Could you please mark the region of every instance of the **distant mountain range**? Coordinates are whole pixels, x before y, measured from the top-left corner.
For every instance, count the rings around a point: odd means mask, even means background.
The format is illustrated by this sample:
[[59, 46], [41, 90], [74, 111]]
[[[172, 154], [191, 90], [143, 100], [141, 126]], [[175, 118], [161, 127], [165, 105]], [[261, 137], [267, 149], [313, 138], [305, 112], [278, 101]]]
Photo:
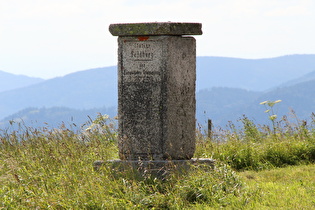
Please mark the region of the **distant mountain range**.
[[93, 69], [74, 73], [65, 76], [47, 80], [36, 84], [21, 88], [2, 92], [0, 92], [0, 119], [26, 108], [33, 107], [37, 107], [39, 108], [44, 107], [48, 108], [53, 107], [64, 107], [78, 109], [88, 109], [106, 106], [107, 107], [117, 106], [117, 72], [116, 67], [108, 67], [106, 68]]
[[[268, 116], [264, 112], [265, 108], [258, 103], [267, 100], [283, 100], [275, 108], [279, 115], [288, 114], [290, 109], [294, 109], [300, 118], [308, 118], [315, 109], [315, 55], [291, 55], [274, 58], [264, 59], [246, 59], [215, 57], [197, 57], [197, 79], [196, 83], [197, 117], [199, 123], [204, 124], [207, 119], [212, 119], [215, 125], [225, 126], [230, 121], [237, 121], [244, 114], [258, 123], [264, 123], [268, 122]], [[4, 79], [12, 85], [5, 91], [0, 91], [0, 119], [4, 119], [0, 123], [0, 128], [8, 125], [9, 120], [37, 123], [36, 126], [41, 123], [46, 122], [52, 126], [56, 126], [62, 122], [80, 124], [87, 120], [89, 116], [93, 117], [98, 112], [115, 116], [117, 104], [117, 69], [115, 66], [82, 71], [48, 80], [34, 79], [29, 85], [25, 83], [16, 84], [9, 79]], [[0, 83], [3, 79], [0, 71]], [[12, 78], [18, 77], [11, 74]]]
[[34, 127], [38, 127], [57, 128], [64, 125], [68, 128], [79, 129], [85, 125], [89, 125], [99, 114], [106, 114], [110, 116], [113, 121], [117, 113], [117, 107], [108, 107], [110, 108], [102, 107], [93, 109], [81, 110], [74, 109], [65, 107], [61, 107], [41, 108], [30, 107], [22, 110], [18, 112], [3, 119], [0, 123], [0, 128], [4, 129], [17, 130], [22, 127], [23, 128], [26, 126]]
[[290, 55], [273, 58], [259, 59], [244, 59], [220, 57], [197, 57], [197, 91], [213, 87], [222, 87], [239, 88], [252, 91], [266, 91], [279, 86], [280, 85], [304, 76], [307, 74], [315, 71], [315, 55]]
[[39, 83], [43, 81], [45, 79], [30, 77], [22, 75], [16, 75], [12, 74], [2, 71], [0, 71], [0, 92], [2, 92], [10, 90], [24, 87]]

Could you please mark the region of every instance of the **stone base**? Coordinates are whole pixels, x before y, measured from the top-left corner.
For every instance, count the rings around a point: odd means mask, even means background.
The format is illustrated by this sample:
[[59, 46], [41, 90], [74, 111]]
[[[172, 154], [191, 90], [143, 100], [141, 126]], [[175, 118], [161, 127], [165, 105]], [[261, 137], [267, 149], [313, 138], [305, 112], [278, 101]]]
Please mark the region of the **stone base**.
[[94, 170], [96, 171], [100, 170], [101, 166], [105, 166], [109, 167], [116, 172], [131, 172], [136, 177], [146, 177], [151, 176], [164, 179], [164, 178], [173, 173], [183, 174], [189, 170], [192, 166], [204, 166], [206, 170], [206, 168], [214, 169], [215, 165], [215, 161], [212, 159], [204, 158], [196, 159], [195, 158], [188, 160], [162, 160], [140, 161], [142, 160], [136, 161], [117, 160], [99, 161], [95, 161], [93, 164]]

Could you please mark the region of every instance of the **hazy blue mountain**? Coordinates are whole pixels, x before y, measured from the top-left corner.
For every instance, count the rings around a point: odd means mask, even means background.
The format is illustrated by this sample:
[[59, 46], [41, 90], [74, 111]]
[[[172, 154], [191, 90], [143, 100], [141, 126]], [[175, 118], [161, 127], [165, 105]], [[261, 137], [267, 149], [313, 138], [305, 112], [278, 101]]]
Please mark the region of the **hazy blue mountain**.
[[281, 100], [283, 101], [274, 106], [273, 109], [279, 120], [285, 115], [292, 122], [296, 123], [300, 120], [306, 120], [311, 123], [312, 113], [315, 113], [315, 80], [311, 80], [287, 87], [278, 88], [267, 92], [255, 92], [240, 90], [229, 88], [215, 89], [200, 91], [197, 95], [197, 118], [199, 122], [205, 124], [207, 119], [212, 119], [214, 124], [214, 125], [224, 127], [231, 121], [236, 124], [238, 120], [246, 116], [257, 124], [271, 124], [271, 123], [265, 110], [270, 107], [259, 104], [270, 99], [270, 101]]
[[17, 75], [9, 73], [2, 71], [0, 71], [0, 92], [2, 92], [10, 90], [24, 87], [42, 82], [44, 81], [44, 79], [32, 77], [30, 77], [22, 75]]
[[283, 56], [274, 58], [258, 59], [242, 59], [236, 58], [214, 57], [197, 57], [197, 91], [202, 89], [214, 87], [223, 87], [240, 88], [253, 91], [265, 91], [278, 86], [279, 85], [302, 76], [315, 70], [315, 55], [291, 55], [287, 56]]
[[[210, 90], [201, 90], [196, 94], [197, 106], [196, 118], [198, 119], [198, 123], [204, 126], [208, 119], [212, 119], [214, 124], [222, 126], [226, 125], [228, 121], [241, 112], [242, 108], [246, 107], [253, 101], [259, 97], [262, 93], [233, 88], [213, 88]], [[88, 115], [94, 120], [98, 113], [107, 114], [114, 118], [117, 114], [117, 107], [105, 108], [107, 107], [81, 110], [64, 107], [51, 107], [49, 108], [27, 108], [5, 118], [0, 123], [0, 129], [7, 129], [5, 128], [17, 129], [21, 122], [23, 126], [40, 127], [58, 127], [63, 123], [68, 126], [72, 126], [74, 123], [78, 128], [89, 120]], [[10, 126], [10, 121], [15, 123]], [[233, 116], [230, 115], [234, 112]]]
[[[196, 116], [198, 125], [206, 129], [206, 123], [209, 118], [213, 121], [214, 126], [226, 127], [231, 122], [237, 125], [239, 120], [245, 116], [252, 120], [257, 124], [270, 124], [270, 120], [268, 120], [268, 114], [265, 112], [266, 108], [259, 103], [266, 100], [276, 100], [281, 99], [282, 101], [274, 106], [274, 112], [281, 118], [284, 114], [293, 122], [297, 122], [296, 116], [292, 114], [291, 109], [295, 112], [297, 117], [302, 120], [306, 119], [309, 120], [315, 110], [315, 80], [304, 82], [293, 86], [280, 88], [267, 92], [261, 92], [251, 91], [235, 88], [217, 88], [205, 89], [197, 92], [196, 96], [197, 106]], [[117, 115], [117, 107], [108, 108], [104, 107], [100, 108], [81, 110], [67, 108], [53, 107], [51, 108], [28, 108], [6, 118], [0, 122], [0, 129], [9, 127], [9, 121], [21, 122], [22, 119], [28, 126], [45, 126], [44, 121], [51, 127], [58, 127], [63, 122], [67, 125], [75, 124], [79, 127], [88, 120], [89, 115], [93, 120], [98, 113], [107, 114], [113, 117]]]
[[0, 129], [5, 129], [16, 130], [20, 128], [28, 127], [38, 127], [57, 128], [64, 124], [67, 128], [80, 129], [82, 125], [87, 124], [92, 120], [89, 119], [95, 119], [98, 114], [107, 114], [112, 119], [116, 116], [117, 112], [116, 107], [110, 107], [108, 108], [104, 107], [84, 110], [80, 110], [63, 107], [53, 107], [49, 108], [27, 108], [20, 111], [3, 119], [0, 123]]
[[311, 72], [306, 74], [301, 77], [288, 81], [278, 86], [277, 88], [292, 86], [300, 83], [309, 81], [314, 80], [315, 80], [315, 71], [313, 71]]
[[[279, 115], [288, 112], [288, 107], [292, 107], [301, 118], [307, 116], [312, 112], [315, 103], [313, 91], [315, 87], [313, 80], [307, 81], [313, 77], [315, 65], [315, 55], [293, 55], [267, 59], [246, 59], [211, 57], [197, 57], [197, 114], [198, 122], [203, 123], [209, 118], [213, 120], [216, 125], [225, 125], [229, 121], [235, 121], [245, 114], [260, 123], [264, 119], [268, 119], [264, 107], [258, 104], [266, 100], [284, 100], [279, 105]], [[89, 110], [100, 107], [117, 107], [117, 67], [108, 67], [82, 71], [48, 80], [29, 86], [0, 93], [0, 119], [11, 116], [5, 119], [16, 118], [13, 114], [29, 107], [35, 107], [40, 110], [37, 115], [39, 119], [55, 122], [51, 117], [47, 117], [47, 112], [56, 113], [57, 120], [63, 121], [62, 115], [75, 117], [80, 115], [78, 110]], [[22, 117], [34, 120], [34, 112], [26, 110]], [[68, 107], [69, 111], [63, 112], [52, 107]], [[279, 86], [290, 81], [295, 85]]]
[[218, 125], [222, 126], [226, 125], [229, 120], [236, 119], [236, 115], [240, 115], [246, 107], [260, 96], [262, 95], [262, 92], [247, 91], [247, 90], [235, 88], [230, 88], [216, 87], [218, 88], [206, 89], [197, 92], [196, 97], [196, 117], [199, 123], [202, 125], [206, 124], [208, 119], [210, 119], [213, 121], [214, 125]]
[[[288, 87], [278, 88], [269, 92], [265, 93], [259, 97], [250, 105], [247, 110], [248, 114], [253, 116], [258, 110], [254, 104], [256, 104], [266, 100], [277, 100], [279, 99], [283, 101], [275, 106], [275, 111], [279, 116], [286, 115], [290, 118], [295, 118], [291, 111], [293, 110], [298, 118], [303, 119], [309, 119], [314, 111], [315, 114], [315, 80], [311, 80], [293, 85]], [[260, 118], [258, 114], [256, 118]], [[260, 111], [262, 109], [260, 104]], [[265, 113], [259, 113], [266, 115]]]
[[45, 108], [54, 107], [65, 107], [79, 109], [88, 109], [105, 106], [108, 107], [116, 106], [117, 102], [117, 71], [116, 67], [109, 67], [105, 68], [101, 68], [82, 71], [70, 74], [63, 77], [59, 77], [52, 79], [30, 86], [0, 93], [0, 119], [17, 112], [28, 107], [47, 107]]

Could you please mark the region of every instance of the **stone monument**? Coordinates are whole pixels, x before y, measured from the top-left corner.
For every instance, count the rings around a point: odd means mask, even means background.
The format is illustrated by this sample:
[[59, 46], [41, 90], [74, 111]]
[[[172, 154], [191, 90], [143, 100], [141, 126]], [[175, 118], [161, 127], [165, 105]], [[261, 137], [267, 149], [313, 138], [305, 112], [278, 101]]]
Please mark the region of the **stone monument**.
[[196, 42], [194, 38], [185, 35], [202, 35], [201, 24], [197, 23], [177, 23], [167, 22], [165, 23], [114, 24], [110, 25], [109, 29], [113, 36], [118, 36], [118, 108], [119, 130], [119, 155], [122, 160], [160, 160], [169, 159], [174, 160], [189, 159], [193, 156], [195, 149], [195, 110], [196, 50]]
[[195, 112], [196, 108], [195, 93], [196, 69], [196, 42], [194, 38], [186, 35], [202, 35], [201, 23], [154, 22], [152, 23], [140, 23], [112, 24], [108, 27], [111, 34], [118, 37], [118, 104], [119, 136], [118, 143], [120, 160], [114, 162], [126, 161], [130, 163], [141, 161], [142, 165], [154, 163], [154, 167], [160, 166], [171, 161], [175, 164], [186, 160], [197, 161], [192, 159], [195, 149]]

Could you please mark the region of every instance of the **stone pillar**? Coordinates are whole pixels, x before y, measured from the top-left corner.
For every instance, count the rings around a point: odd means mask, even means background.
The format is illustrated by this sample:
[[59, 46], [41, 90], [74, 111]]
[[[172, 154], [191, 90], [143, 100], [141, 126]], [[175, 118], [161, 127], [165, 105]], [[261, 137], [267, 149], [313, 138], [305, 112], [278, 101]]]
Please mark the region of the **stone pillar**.
[[170, 22], [160, 23], [156, 22], [154, 23], [111, 24], [109, 28], [111, 35], [118, 36], [118, 90], [119, 148], [119, 155], [122, 160], [183, 160], [192, 158], [195, 150], [195, 109], [196, 51], [196, 43], [194, 38], [186, 35], [202, 35], [201, 23], [174, 23]]

